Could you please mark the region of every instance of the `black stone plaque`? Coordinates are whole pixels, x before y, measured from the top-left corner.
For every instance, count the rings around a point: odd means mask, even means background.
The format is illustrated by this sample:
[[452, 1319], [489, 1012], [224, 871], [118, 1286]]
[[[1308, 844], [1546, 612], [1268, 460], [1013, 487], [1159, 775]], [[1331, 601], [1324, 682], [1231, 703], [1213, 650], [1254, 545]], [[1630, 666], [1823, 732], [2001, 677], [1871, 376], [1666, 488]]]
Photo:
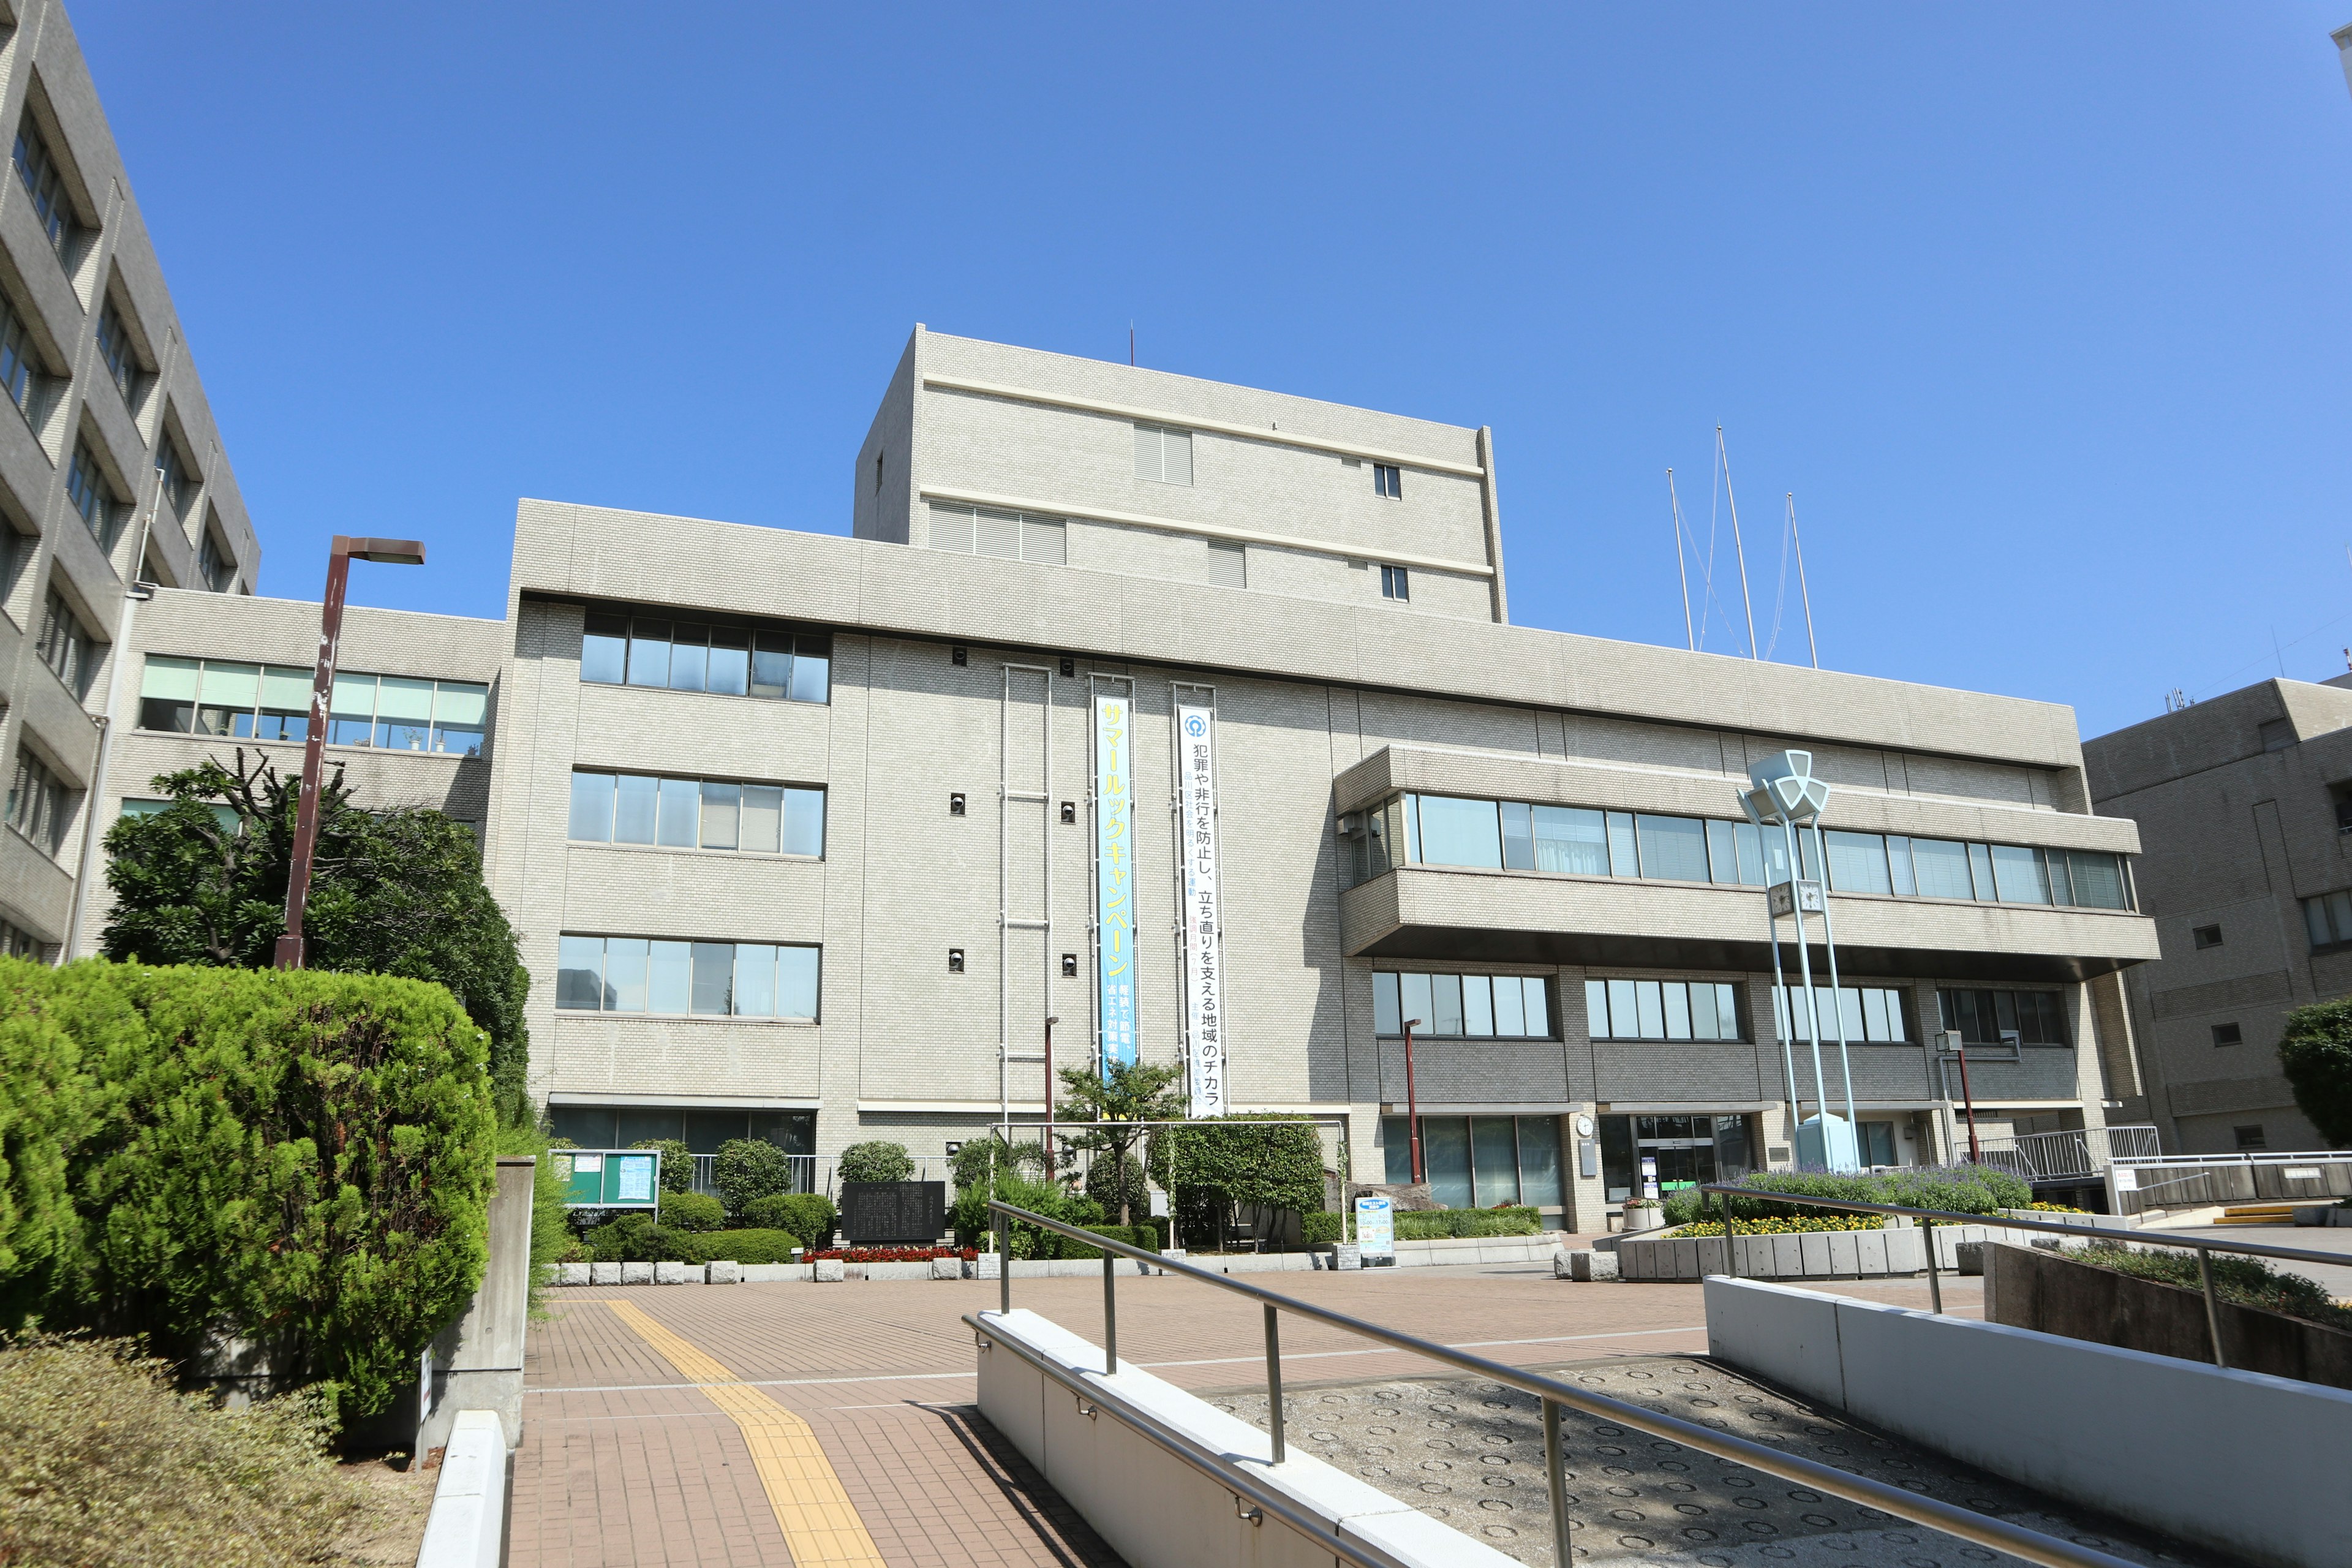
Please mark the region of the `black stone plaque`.
[[922, 1245], [936, 1242], [944, 1230], [947, 1208], [944, 1182], [907, 1182], [876, 1183], [845, 1182], [839, 1191], [840, 1226], [844, 1238], [852, 1245], [887, 1244]]

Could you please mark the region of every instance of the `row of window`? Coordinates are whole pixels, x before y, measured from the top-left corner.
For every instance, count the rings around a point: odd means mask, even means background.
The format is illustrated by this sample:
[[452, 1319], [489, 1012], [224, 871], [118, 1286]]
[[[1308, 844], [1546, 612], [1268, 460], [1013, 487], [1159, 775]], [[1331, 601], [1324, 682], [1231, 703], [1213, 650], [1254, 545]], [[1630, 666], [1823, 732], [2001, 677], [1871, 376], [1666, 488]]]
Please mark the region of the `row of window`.
[[1549, 1039], [1554, 1037], [1548, 982], [1545, 977], [1381, 972], [1374, 973], [1375, 1033], [1388, 1037], [1402, 1035], [1404, 1022], [1412, 1020], [1416, 1035], [1436, 1037], [1492, 1037]]
[[7, 823], [53, 858], [59, 850], [71, 822], [71, 790], [30, 752], [19, 747], [5, 806]]
[[[1559, 1120], [1555, 1116], [1495, 1117], [1428, 1116], [1421, 1118], [1423, 1173], [1439, 1203], [1456, 1209], [1520, 1204], [1548, 1208], [1563, 1203], [1559, 1164]], [[1385, 1180], [1401, 1185], [1413, 1180], [1409, 1120], [1402, 1116], [1381, 1121]]]
[[627, 844], [820, 857], [824, 854], [825, 796], [824, 789], [581, 771], [572, 775], [569, 836], [573, 841]]
[[829, 700], [830, 635], [774, 626], [752, 626], [674, 620], [670, 617], [593, 610], [587, 614], [581, 667], [583, 681], [821, 703]]
[[812, 945], [689, 942], [567, 934], [561, 936], [556, 1004], [559, 1009], [683, 1016], [734, 1016], [815, 1021], [819, 1016], [821, 948]]
[[1586, 981], [1587, 1024], [1593, 1039], [1738, 1041], [1743, 1038], [1736, 986], [1723, 983], [1613, 979]]
[[931, 549], [955, 553], [974, 554], [1056, 565], [1066, 563], [1066, 520], [1061, 517], [961, 504], [933, 502], [929, 505], [929, 542]]
[[[1193, 483], [1192, 433], [1185, 429], [1139, 423], [1134, 426], [1135, 474], [1138, 479], [1188, 487]], [[1376, 462], [1371, 465], [1375, 494], [1384, 499], [1402, 500], [1402, 473], [1399, 466]], [[1351, 468], [1363, 466], [1360, 458], [1342, 458], [1343, 465]]]
[[[1815, 1018], [1819, 1018], [1819, 1037], [1826, 1041], [1838, 1037], [1841, 1028], [1847, 1042], [1899, 1043], [1907, 1039], [1902, 993], [1898, 989], [1870, 986], [1840, 986], [1833, 995], [1829, 986], [1813, 986], [1810, 1007], [1804, 989], [1774, 987], [1775, 1021], [1781, 1039], [1811, 1038]], [[1792, 994], [1799, 1013], [1792, 1026], [1789, 1009]]]
[[[1383, 873], [1397, 863], [1761, 886], [1788, 879], [1786, 839], [1743, 822], [1404, 793], [1349, 821], [1349, 865], [1359, 883]], [[1799, 836], [1806, 877], [1825, 879], [1837, 891], [2122, 910], [2129, 907], [2122, 859], [2112, 854], [1815, 829]]]
[[[174, 732], [296, 742], [308, 740], [312, 669], [151, 655], [142, 676], [140, 728]], [[480, 683], [338, 672], [331, 689], [327, 742], [333, 744], [478, 756], [486, 731], [488, 687]]]
[[2013, 1032], [2021, 1045], [2065, 1047], [2070, 1042], [2061, 994], [2050, 992], [1977, 989], [1942, 989], [1937, 993], [1942, 1028], [1958, 1032], [1965, 1044], [1998, 1044]]
[[47, 596], [36, 647], [37, 655], [79, 699], [86, 695], [100, 658], [100, 647], [60, 594], [53, 587]]

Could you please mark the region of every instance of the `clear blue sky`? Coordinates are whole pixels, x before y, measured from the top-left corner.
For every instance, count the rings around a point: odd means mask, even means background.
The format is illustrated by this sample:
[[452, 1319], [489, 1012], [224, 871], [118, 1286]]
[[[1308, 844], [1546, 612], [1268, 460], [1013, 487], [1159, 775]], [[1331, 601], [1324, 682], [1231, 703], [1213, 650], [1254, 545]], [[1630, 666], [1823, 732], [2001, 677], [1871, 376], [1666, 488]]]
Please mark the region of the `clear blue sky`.
[[[2352, 100], [2326, 34], [2352, 7], [2252, 6], [1051, 7], [173, 6], [81, 0], [73, 13], [265, 547], [264, 593], [315, 598], [329, 533], [421, 534], [429, 570], [363, 569], [357, 601], [499, 616], [519, 495], [845, 532], [856, 446], [910, 326], [1120, 359], [1131, 319], [1150, 366], [1496, 429], [1513, 619], [1618, 638], [1683, 641], [1664, 473], [1673, 466], [1703, 542], [1715, 426], [1725, 425], [1768, 638], [1784, 491], [1796, 491], [1826, 666], [2074, 703], [2086, 735], [2153, 715], [2171, 687], [2207, 697], [2273, 673], [2337, 674], [2351, 639]], [[1792, 584], [1775, 657], [1805, 658]], [[1717, 587], [1738, 613], [1727, 545]], [[1742, 643], [1718, 615], [1707, 646]]]

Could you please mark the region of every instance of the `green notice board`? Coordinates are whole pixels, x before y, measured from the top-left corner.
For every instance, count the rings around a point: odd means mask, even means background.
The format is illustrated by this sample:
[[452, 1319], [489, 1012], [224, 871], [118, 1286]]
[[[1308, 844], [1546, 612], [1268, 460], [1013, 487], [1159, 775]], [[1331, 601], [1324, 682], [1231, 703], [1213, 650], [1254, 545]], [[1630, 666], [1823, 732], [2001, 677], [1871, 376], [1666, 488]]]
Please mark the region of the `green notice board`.
[[567, 1178], [566, 1204], [571, 1207], [656, 1209], [658, 1205], [660, 1153], [649, 1150], [614, 1151], [562, 1150], [555, 1152], [559, 1173]]

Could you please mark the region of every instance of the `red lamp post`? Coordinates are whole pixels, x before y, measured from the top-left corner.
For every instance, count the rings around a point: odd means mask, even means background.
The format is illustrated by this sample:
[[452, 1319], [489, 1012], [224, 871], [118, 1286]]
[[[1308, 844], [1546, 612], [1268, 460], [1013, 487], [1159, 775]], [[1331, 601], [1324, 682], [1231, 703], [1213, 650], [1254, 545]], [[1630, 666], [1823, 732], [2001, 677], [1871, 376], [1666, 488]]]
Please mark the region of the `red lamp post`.
[[1424, 1182], [1422, 1139], [1418, 1118], [1412, 1049], [1412, 1030], [1423, 1022], [1418, 1019], [1404, 1020], [1403, 1031], [1408, 1095], [1408, 1115], [1412, 1180], [1417, 1186]]
[[319, 822], [318, 802], [332, 684], [336, 668], [350, 562], [354, 559], [388, 563], [423, 565], [425, 547], [419, 542], [336, 535], [332, 539], [308, 727], [295, 837], [290, 855], [285, 931], [276, 942], [275, 967], [299, 969], [306, 964], [303, 923]]

